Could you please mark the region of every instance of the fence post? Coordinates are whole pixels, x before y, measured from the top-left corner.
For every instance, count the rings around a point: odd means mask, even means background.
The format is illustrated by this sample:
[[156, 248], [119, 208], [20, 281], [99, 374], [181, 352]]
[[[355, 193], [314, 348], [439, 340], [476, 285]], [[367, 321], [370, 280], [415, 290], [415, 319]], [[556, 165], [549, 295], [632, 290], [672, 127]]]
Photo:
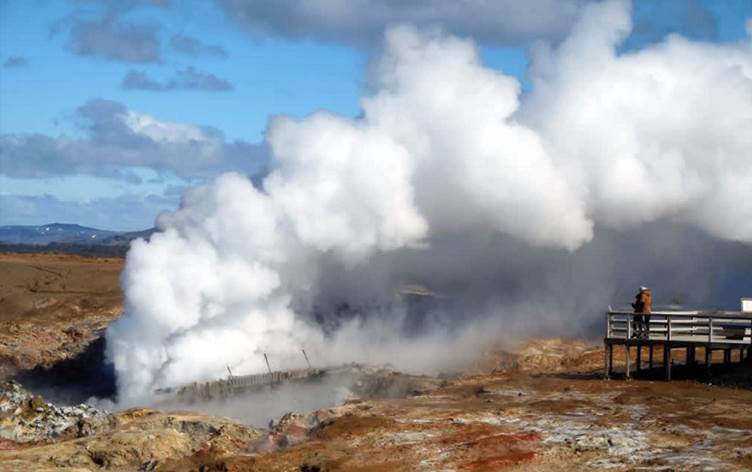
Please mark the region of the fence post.
[[630, 315], [626, 315], [626, 320], [627, 328], [626, 339], [628, 340], [632, 338], [632, 327], [634, 316], [630, 317]]
[[752, 366], [752, 319], [750, 322], [750, 345], [747, 347], [746, 352], [746, 360], [748, 364]]
[[606, 337], [607, 339], [610, 338], [610, 325], [611, 317], [610, 312], [607, 312], [606, 315]]
[[609, 356], [610, 346], [607, 339], [611, 338], [610, 333], [611, 313], [609, 308], [606, 314], [605, 321], [606, 319], [606, 330], [604, 344], [604, 376], [606, 379], [610, 379], [611, 368]]

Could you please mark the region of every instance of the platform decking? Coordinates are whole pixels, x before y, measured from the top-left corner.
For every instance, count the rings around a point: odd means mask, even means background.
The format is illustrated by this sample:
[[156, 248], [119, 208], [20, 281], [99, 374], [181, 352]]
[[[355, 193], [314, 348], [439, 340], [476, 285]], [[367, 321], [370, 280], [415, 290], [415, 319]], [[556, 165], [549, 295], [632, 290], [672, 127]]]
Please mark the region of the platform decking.
[[653, 357], [655, 345], [663, 348], [663, 364], [667, 381], [671, 379], [672, 357], [672, 349], [686, 349], [686, 362], [693, 366], [697, 364], [696, 357], [698, 347], [704, 351], [704, 365], [709, 374], [713, 361], [712, 352], [722, 350], [724, 354], [724, 364], [731, 364], [732, 352], [739, 351], [738, 362], [749, 362], [752, 366], [752, 313], [746, 312], [711, 311], [657, 311], [650, 314], [649, 335], [638, 337], [639, 324], [634, 321], [634, 312], [609, 310], [606, 314], [605, 353], [605, 376], [610, 377], [613, 372], [613, 346], [618, 345], [625, 346], [625, 378], [631, 377], [631, 349], [635, 348], [637, 353], [636, 370], [643, 368], [641, 355], [644, 347], [648, 349], [648, 366], [653, 369]]

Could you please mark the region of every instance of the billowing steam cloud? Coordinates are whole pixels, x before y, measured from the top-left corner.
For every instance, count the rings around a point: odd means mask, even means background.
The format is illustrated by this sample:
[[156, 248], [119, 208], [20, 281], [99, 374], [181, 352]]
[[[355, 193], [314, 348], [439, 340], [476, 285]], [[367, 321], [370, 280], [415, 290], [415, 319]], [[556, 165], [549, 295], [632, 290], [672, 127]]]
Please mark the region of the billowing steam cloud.
[[[752, 41], [712, 46], [675, 37], [639, 51], [619, 54], [615, 51], [630, 30], [629, 4], [618, 0], [586, 7], [570, 37], [555, 48], [540, 44], [533, 53], [531, 94], [523, 96], [517, 80], [482, 65], [473, 41], [401, 26], [387, 31], [384, 54], [371, 71], [375, 94], [362, 99], [363, 116], [354, 120], [322, 111], [300, 121], [281, 116], [271, 121], [267, 138], [272, 154], [272, 170], [259, 189], [241, 175], [229, 174], [185, 194], [179, 211], [159, 217], [160, 234], [133, 244], [123, 276], [127, 313], [108, 330], [108, 351], [117, 371], [121, 400], [134, 401], [157, 387], [222, 376], [228, 364], [238, 373], [262, 371], [264, 351], [279, 365], [296, 362], [302, 346], [328, 361], [346, 351], [345, 362], [365, 355], [418, 365], [458, 355], [415, 333], [434, 325], [433, 339], [474, 340], [500, 335], [483, 314], [493, 313], [506, 322], [504, 331], [535, 330], [528, 325], [576, 315], [582, 320], [615, 292], [614, 283], [651, 277], [680, 301], [710, 301], [712, 294], [682, 291], [714, 273], [712, 262], [729, 262], [727, 269], [747, 277], [752, 233]], [[418, 316], [397, 292], [409, 283], [422, 284], [443, 295], [422, 302]], [[681, 275], [662, 273], [655, 259], [680, 270]], [[590, 299], [580, 294], [597, 291], [604, 294]], [[463, 323], [471, 328], [450, 333]]]

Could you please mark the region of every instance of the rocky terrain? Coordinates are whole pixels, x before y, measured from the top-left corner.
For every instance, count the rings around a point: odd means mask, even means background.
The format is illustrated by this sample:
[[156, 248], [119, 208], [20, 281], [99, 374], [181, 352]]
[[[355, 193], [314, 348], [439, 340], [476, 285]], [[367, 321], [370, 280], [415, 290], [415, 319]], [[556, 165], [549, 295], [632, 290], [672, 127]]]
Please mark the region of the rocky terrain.
[[202, 452], [213, 457], [231, 456], [243, 453], [262, 435], [257, 431], [236, 421], [187, 412], [164, 413], [148, 409], [131, 409], [114, 414], [85, 405], [70, 407], [59, 407], [46, 403], [42, 399], [27, 392], [13, 382], [0, 388], [0, 437], [4, 438], [0, 444], [0, 469], [10, 471], [25, 471], [64, 470], [72, 471], [111, 470], [155, 470], [162, 462], [174, 458], [191, 457]]
[[[690, 379], [671, 382], [653, 381], [649, 371], [636, 381], [602, 379], [603, 348], [595, 342], [557, 339], [528, 340], [520, 345], [479, 347], [479, 361], [462, 373], [437, 377], [407, 375], [385, 368], [355, 369], [338, 406], [306, 408], [280, 415], [268, 424], [248, 423], [255, 410], [268, 408], [259, 395], [233, 399], [216, 411], [201, 403], [108, 411], [96, 406], [43, 398], [33, 380], [76, 360], [82, 370], [101, 359], [101, 350], [93, 350], [100, 332], [121, 310], [117, 279], [123, 260], [44, 255], [0, 255], [0, 351], [8, 373], [23, 381], [0, 384], [0, 471], [38, 471], [335, 471], [474, 470], [547, 471], [562, 470], [739, 471], [752, 469], [752, 390], [714, 385], [720, 380], [738, 386], [731, 379], [749, 379], [749, 369], [723, 370], [709, 384]], [[307, 404], [325, 405], [332, 400], [313, 398], [329, 390], [301, 383], [299, 393], [312, 397]], [[65, 370], [48, 389], [54, 395], [71, 381], [75, 370]], [[269, 388], [263, 399], [279, 398], [279, 390]], [[195, 411], [214, 411], [227, 416], [215, 416]], [[617, 362], [623, 358], [623, 351], [615, 354]]]
[[113, 425], [114, 419], [110, 413], [99, 410], [87, 404], [60, 407], [46, 402], [38, 395], [34, 395], [21, 387], [18, 383], [11, 381], [0, 387], [0, 437], [19, 443], [39, 443], [88, 436], [102, 431]]
[[[195, 413], [134, 409], [111, 413], [84, 406], [60, 408], [23, 391], [17, 384], [5, 384], [1, 399], [3, 445], [0, 460], [3, 470], [82, 470], [238, 471], [341, 470], [353, 471], [450, 470], [653, 470], [657, 471], [712, 470], [749, 470], [752, 465], [752, 392], [685, 381], [671, 382], [605, 380], [589, 373], [598, 351], [580, 343], [545, 340], [530, 342], [519, 354], [506, 352], [510, 363], [489, 373], [470, 374], [451, 379], [403, 376], [383, 370], [372, 370], [341, 406], [286, 414], [262, 430], [235, 420]], [[401, 398], [383, 398], [382, 385], [406, 381]], [[563, 355], [570, 360], [552, 369], [540, 369], [538, 364], [551, 365]], [[254, 408], [251, 399], [235, 408]], [[528, 354], [533, 350], [538, 356], [534, 362]]]

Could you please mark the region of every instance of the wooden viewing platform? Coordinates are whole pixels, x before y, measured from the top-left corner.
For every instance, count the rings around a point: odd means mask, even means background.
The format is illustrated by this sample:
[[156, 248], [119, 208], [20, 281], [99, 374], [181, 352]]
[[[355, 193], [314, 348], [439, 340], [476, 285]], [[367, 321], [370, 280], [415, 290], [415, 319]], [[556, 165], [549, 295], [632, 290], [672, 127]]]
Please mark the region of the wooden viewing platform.
[[671, 381], [672, 357], [672, 350], [686, 349], [686, 365], [693, 366], [697, 365], [697, 349], [702, 349], [704, 356], [704, 366], [709, 376], [713, 361], [713, 351], [724, 351], [724, 364], [731, 364], [733, 352], [738, 351], [738, 363], [747, 362], [752, 366], [752, 312], [704, 311], [658, 311], [650, 313], [649, 336], [636, 337], [639, 328], [634, 321], [635, 312], [609, 310], [606, 315], [605, 352], [605, 372], [608, 379], [613, 373], [613, 350], [615, 345], [623, 345], [625, 350], [625, 378], [631, 378], [631, 365], [630, 352], [632, 348], [636, 348], [635, 370], [639, 371], [643, 367], [642, 356], [643, 347], [647, 347], [649, 369], [654, 367], [653, 356], [656, 345], [663, 348], [663, 364], [666, 379]]

